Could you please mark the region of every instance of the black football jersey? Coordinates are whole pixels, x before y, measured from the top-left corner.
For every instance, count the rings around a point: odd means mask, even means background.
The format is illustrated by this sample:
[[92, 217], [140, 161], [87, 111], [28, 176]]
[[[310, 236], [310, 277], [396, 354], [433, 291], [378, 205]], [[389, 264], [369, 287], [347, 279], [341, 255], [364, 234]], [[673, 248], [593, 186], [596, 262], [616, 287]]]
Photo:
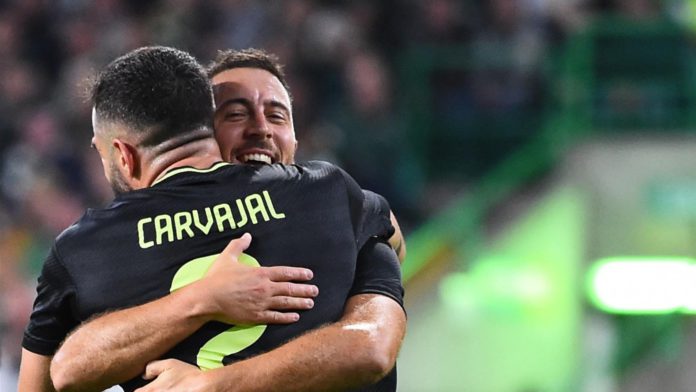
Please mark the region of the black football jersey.
[[[340, 319], [348, 296], [363, 293], [381, 293], [401, 303], [403, 294], [398, 268], [393, 268], [395, 255], [375, 257], [371, 251], [367, 258], [384, 259], [385, 268], [376, 259], [358, 263], [358, 255], [366, 244], [389, 237], [393, 232], [389, 217], [389, 206], [381, 196], [360, 189], [350, 176], [336, 166], [322, 162], [311, 162], [304, 165], [232, 165], [220, 162], [206, 170], [183, 168], [171, 170], [150, 188], [124, 193], [103, 209], [88, 210], [82, 218], [58, 237], [46, 260], [38, 282], [37, 296], [22, 345], [31, 352], [51, 356], [70, 331], [95, 314], [145, 303], [161, 297], [202, 277], [213, 260], [232, 239], [248, 231], [254, 237], [242, 260], [251, 265], [273, 266], [284, 265], [310, 268], [314, 273], [313, 283], [320, 288], [313, 309], [302, 312], [300, 320], [294, 324], [245, 326], [211, 322], [177, 345], [163, 357], [179, 359], [206, 369], [214, 368], [270, 350], [307, 331]], [[139, 378], [121, 386], [131, 391], [143, 382]], [[382, 381], [387, 384], [395, 383], [391, 376]], [[393, 390], [388, 385], [378, 390]]]

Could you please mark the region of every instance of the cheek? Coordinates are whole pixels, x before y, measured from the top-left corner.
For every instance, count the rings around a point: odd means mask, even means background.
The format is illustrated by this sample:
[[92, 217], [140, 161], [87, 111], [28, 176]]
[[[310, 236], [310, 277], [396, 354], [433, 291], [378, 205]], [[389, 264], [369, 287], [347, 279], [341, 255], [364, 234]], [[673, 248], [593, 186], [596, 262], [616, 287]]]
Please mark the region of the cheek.
[[276, 133], [277, 137], [277, 143], [279, 147], [286, 153], [293, 153], [295, 146], [295, 138], [294, 133], [290, 130], [285, 130]]
[[240, 141], [240, 137], [241, 133], [236, 131], [231, 127], [224, 127], [221, 129], [216, 129], [215, 133], [215, 137], [220, 147], [222, 155], [225, 160], [229, 160], [229, 155], [230, 151], [238, 147]]

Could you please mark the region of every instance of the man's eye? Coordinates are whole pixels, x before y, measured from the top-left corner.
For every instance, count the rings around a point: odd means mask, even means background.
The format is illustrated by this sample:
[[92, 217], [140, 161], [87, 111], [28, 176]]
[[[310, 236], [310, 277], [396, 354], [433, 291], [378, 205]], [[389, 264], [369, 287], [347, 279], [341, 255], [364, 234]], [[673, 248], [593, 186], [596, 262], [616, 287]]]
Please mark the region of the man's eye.
[[238, 119], [243, 118], [246, 114], [243, 112], [233, 111], [235, 112], [229, 112], [225, 113], [225, 119]]
[[268, 117], [271, 121], [280, 122], [285, 120], [285, 116], [282, 113], [278, 112], [276, 113], [270, 113], [268, 116]]

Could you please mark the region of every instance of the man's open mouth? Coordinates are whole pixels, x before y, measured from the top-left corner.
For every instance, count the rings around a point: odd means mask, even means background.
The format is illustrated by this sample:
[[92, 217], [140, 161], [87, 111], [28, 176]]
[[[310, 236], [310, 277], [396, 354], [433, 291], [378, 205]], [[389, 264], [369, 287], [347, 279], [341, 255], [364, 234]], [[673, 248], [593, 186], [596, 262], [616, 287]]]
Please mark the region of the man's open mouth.
[[238, 158], [240, 162], [245, 163], [257, 163], [272, 164], [273, 160], [271, 156], [261, 153], [252, 153], [250, 154], [246, 154], [242, 155]]

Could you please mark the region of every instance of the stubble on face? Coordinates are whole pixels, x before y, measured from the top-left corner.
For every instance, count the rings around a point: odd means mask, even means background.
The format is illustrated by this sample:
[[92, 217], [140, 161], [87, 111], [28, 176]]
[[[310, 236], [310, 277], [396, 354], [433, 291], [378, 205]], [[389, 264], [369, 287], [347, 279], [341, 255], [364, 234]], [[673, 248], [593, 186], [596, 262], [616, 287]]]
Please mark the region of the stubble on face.
[[[262, 157], [254, 154], [261, 154], [267, 156], [262, 162], [293, 164], [297, 144], [293, 124], [291, 102], [288, 93], [278, 79], [268, 71], [255, 68], [235, 68], [218, 73], [212, 78], [216, 105], [215, 134], [225, 160], [237, 163], [249, 163]], [[252, 116], [262, 116], [264, 123], [262, 128], [268, 133], [262, 137], [259, 125], [260, 118]]]
[[111, 187], [113, 191], [116, 196], [133, 190], [132, 186], [128, 184], [125, 179], [117, 168], [113, 160], [111, 160], [109, 164], [109, 169], [110, 175], [108, 179]]

